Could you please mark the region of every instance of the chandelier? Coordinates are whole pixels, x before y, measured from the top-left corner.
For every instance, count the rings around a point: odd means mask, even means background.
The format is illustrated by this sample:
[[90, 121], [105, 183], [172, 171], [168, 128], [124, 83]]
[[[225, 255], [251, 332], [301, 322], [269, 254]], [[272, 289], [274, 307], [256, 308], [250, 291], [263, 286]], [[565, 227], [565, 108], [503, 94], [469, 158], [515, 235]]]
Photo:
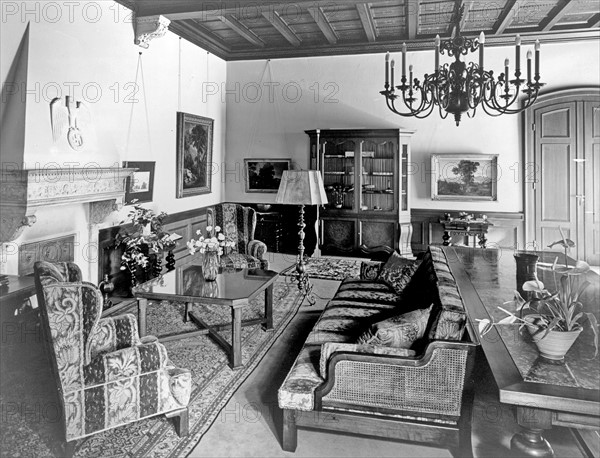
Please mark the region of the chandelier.
[[[504, 72], [495, 79], [493, 70], [484, 70], [484, 50], [485, 36], [482, 31], [477, 39], [470, 39], [460, 35], [460, 24], [464, 11], [464, 4], [456, 14], [455, 25], [456, 35], [452, 38], [441, 41], [438, 34], [435, 39], [435, 65], [433, 74], [425, 74], [422, 82], [413, 77], [413, 66], [409, 65], [408, 80], [406, 73], [406, 44], [402, 44], [402, 74], [399, 86], [394, 85], [395, 60], [390, 61], [389, 51], [385, 58], [385, 79], [384, 90], [379, 92], [386, 97], [386, 102], [389, 109], [400, 116], [422, 118], [429, 116], [437, 105], [442, 119], [452, 114], [458, 127], [463, 113], [473, 118], [479, 105], [488, 115], [495, 116], [518, 113], [526, 109], [536, 101], [540, 88], [545, 84], [539, 82], [540, 42], [535, 40], [535, 66], [532, 80], [532, 54], [530, 49], [527, 53], [527, 79], [522, 79], [520, 66], [521, 38], [517, 34], [515, 42], [516, 48], [514, 80], [509, 77], [509, 58], [504, 61]], [[461, 55], [475, 52], [479, 49], [479, 63], [466, 63], [460, 60]], [[455, 57], [454, 62], [440, 66], [438, 57], [446, 53], [450, 57]], [[399, 110], [396, 105], [399, 99], [404, 106]], [[520, 107], [518, 99], [522, 99]]]

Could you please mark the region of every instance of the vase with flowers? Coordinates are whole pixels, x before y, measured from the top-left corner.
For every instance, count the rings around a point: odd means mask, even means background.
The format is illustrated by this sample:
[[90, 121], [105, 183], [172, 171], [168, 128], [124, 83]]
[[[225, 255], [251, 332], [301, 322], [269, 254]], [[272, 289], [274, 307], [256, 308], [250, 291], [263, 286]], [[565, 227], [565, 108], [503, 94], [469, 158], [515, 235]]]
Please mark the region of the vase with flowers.
[[195, 233], [200, 237], [196, 240], [192, 239], [186, 243], [191, 255], [194, 255], [197, 251], [203, 254], [202, 268], [204, 279], [208, 281], [212, 281], [216, 280], [220, 263], [219, 259], [226, 251], [234, 246], [234, 242], [227, 240], [225, 236], [221, 231], [221, 226], [206, 226], [206, 236], [203, 235], [201, 229]]
[[[583, 310], [582, 295], [590, 283], [583, 276], [591, 269], [585, 261], [577, 261], [574, 266], [557, 266], [558, 257], [551, 268], [557, 288], [555, 292], [548, 291], [542, 282], [537, 279], [527, 281], [521, 286], [528, 299], [524, 299], [518, 291], [514, 291], [514, 299], [505, 303], [499, 309], [509, 316], [497, 322], [487, 319], [479, 320], [479, 331], [482, 336], [489, 332], [493, 326], [515, 324], [527, 328], [541, 355], [547, 359], [562, 360], [575, 341], [583, 330], [583, 323], [587, 320], [594, 335], [595, 357], [598, 351], [598, 323], [594, 314]], [[507, 310], [507, 308], [514, 308], [514, 312]]]

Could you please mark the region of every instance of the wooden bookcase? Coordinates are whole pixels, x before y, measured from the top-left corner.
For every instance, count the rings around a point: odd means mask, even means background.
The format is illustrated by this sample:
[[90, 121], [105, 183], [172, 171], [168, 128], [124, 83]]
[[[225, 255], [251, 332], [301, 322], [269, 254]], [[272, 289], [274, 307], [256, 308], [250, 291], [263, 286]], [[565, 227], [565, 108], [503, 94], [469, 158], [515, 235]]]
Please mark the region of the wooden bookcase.
[[356, 256], [367, 255], [384, 247], [394, 249], [406, 256], [412, 256], [410, 245], [412, 230], [410, 219], [409, 190], [410, 166], [410, 142], [413, 132], [396, 129], [379, 129], [375, 130], [316, 130], [306, 131], [310, 141], [310, 169], [321, 171], [329, 202], [319, 213], [320, 248], [323, 254]]

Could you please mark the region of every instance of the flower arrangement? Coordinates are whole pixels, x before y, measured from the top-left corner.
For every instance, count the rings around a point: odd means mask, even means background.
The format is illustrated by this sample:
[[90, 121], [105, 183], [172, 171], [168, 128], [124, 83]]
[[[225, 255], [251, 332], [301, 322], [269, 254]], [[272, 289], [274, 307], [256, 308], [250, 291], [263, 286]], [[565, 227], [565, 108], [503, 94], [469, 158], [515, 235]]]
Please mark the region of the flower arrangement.
[[136, 205], [130, 212], [127, 219], [119, 224], [131, 223], [134, 227], [130, 230], [122, 230], [117, 234], [115, 246], [123, 248], [120, 269], [129, 271], [134, 287], [137, 282], [138, 267], [145, 272], [151, 267], [157, 270], [161, 267], [156, 255], [165, 250], [172, 249], [176, 244], [171, 235], [163, 229], [163, 222], [167, 215], [165, 212], [156, 213], [152, 210]]
[[576, 338], [583, 329], [581, 321], [585, 318], [589, 321], [594, 335], [595, 357], [598, 351], [598, 324], [596, 318], [592, 313], [584, 312], [581, 296], [590, 283], [586, 280], [581, 281], [579, 276], [588, 272], [591, 268], [585, 261], [577, 261], [574, 267], [564, 266], [557, 267], [558, 258], [556, 258], [551, 269], [558, 289], [554, 294], [547, 290], [542, 282], [537, 279], [528, 281], [523, 284], [523, 290], [530, 296], [529, 300], [525, 300], [518, 291], [514, 291], [514, 297], [512, 301], [504, 302], [504, 306], [510, 305], [515, 308], [515, 313], [511, 312], [502, 307], [497, 307], [509, 316], [497, 322], [487, 319], [479, 320], [479, 331], [481, 336], [487, 334], [494, 325], [515, 324], [527, 327], [530, 332], [535, 343], [539, 346], [539, 342], [549, 336], [552, 331], [559, 332], [577, 331]]
[[221, 226], [206, 226], [206, 237], [202, 235], [202, 231], [200, 229], [195, 233], [200, 236], [198, 240], [192, 239], [186, 243], [191, 255], [195, 254], [197, 250], [201, 253], [210, 252], [217, 252], [219, 256], [222, 255], [225, 248], [233, 248], [235, 244], [233, 241], [226, 240], [225, 236], [221, 231]]

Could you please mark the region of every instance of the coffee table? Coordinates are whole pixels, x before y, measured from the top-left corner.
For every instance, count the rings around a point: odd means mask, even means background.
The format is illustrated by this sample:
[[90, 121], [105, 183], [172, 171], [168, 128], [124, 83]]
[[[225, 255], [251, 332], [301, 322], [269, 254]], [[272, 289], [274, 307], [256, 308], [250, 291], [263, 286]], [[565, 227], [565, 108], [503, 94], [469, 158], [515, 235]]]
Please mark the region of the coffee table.
[[[517, 423], [524, 429], [511, 440], [511, 448], [519, 453], [534, 456], [553, 456], [551, 445], [544, 437], [544, 430], [549, 430], [555, 425], [571, 427], [577, 439], [590, 456], [598, 456], [597, 446], [586, 441], [587, 433], [579, 431], [600, 430], [600, 356], [596, 354], [591, 330], [586, 327], [562, 362], [550, 361], [541, 357], [529, 334], [515, 326], [496, 326], [479, 341], [499, 389], [500, 402], [516, 406]], [[485, 250], [460, 247], [444, 247], [445, 252], [465, 305], [471, 325], [477, 330], [477, 320], [493, 317], [497, 321], [506, 316], [498, 307], [511, 300], [516, 289], [516, 264], [512, 250]], [[597, 274], [589, 272], [586, 278], [591, 284], [580, 298], [586, 309], [599, 317], [600, 280]], [[531, 252], [540, 256], [540, 262], [550, 265], [558, 255], [560, 262], [564, 263], [564, 255], [560, 253], [544, 252]], [[555, 290], [552, 272], [538, 270], [538, 277], [550, 291]]]
[[[192, 320], [200, 329], [176, 334], [160, 338], [162, 342], [208, 334], [216, 342], [229, 354], [231, 368], [243, 367], [241, 348], [241, 327], [261, 324], [263, 329], [268, 331], [273, 329], [272, 309], [273, 305], [273, 285], [279, 274], [270, 270], [252, 269], [220, 270], [216, 280], [209, 282], [203, 278], [200, 259], [196, 258], [174, 270], [138, 286], [133, 291], [138, 303], [138, 320], [140, 337], [146, 336], [146, 312], [149, 300], [164, 300], [186, 302], [184, 321]], [[231, 311], [231, 323], [207, 324], [197, 311], [193, 310], [193, 303], [209, 304], [215, 306], [229, 307]], [[265, 308], [264, 317], [255, 319], [242, 321], [242, 309], [263, 291], [265, 299]], [[231, 328], [232, 343], [231, 344], [218, 332]]]

